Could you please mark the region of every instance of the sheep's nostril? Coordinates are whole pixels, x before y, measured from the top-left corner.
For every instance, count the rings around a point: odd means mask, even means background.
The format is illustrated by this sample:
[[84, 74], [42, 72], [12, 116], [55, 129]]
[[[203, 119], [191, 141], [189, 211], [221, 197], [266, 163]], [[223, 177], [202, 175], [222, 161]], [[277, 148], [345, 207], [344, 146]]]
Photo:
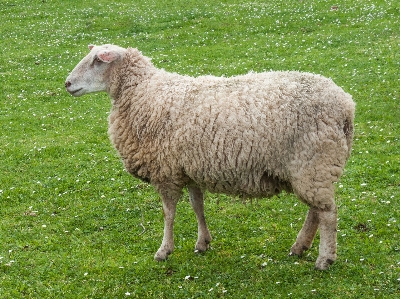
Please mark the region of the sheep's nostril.
[[67, 88], [71, 86], [73, 84], [69, 81], [68, 80], [65, 84], [66, 89]]

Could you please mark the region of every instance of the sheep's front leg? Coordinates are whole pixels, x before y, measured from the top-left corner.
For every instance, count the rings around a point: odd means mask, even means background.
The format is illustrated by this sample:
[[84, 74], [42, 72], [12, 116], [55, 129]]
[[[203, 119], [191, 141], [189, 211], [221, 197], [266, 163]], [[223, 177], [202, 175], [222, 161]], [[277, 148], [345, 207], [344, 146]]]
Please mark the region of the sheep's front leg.
[[336, 206], [333, 206], [331, 210], [327, 211], [319, 211], [318, 215], [320, 224], [319, 226], [320, 230], [320, 240], [319, 255], [316, 262], [315, 268], [319, 270], [325, 270], [336, 260], [337, 256], [336, 252], [337, 246], [337, 211]]
[[174, 219], [176, 211], [176, 206], [180, 196], [173, 197], [166, 195], [162, 195], [162, 199], [164, 216], [164, 234], [161, 246], [156, 253], [154, 257], [155, 260], [160, 261], [166, 260], [168, 257], [168, 255], [172, 253], [174, 248], [174, 238], [173, 233]]
[[192, 186], [188, 187], [189, 192], [190, 202], [194, 211], [195, 212], [198, 224], [198, 239], [195, 248], [195, 252], [203, 252], [207, 250], [212, 239], [207, 226], [204, 213], [204, 197], [203, 193], [199, 188]]
[[318, 209], [314, 207], [310, 207], [305, 221], [302, 228], [298, 234], [296, 241], [293, 245], [290, 251], [290, 255], [297, 255], [299, 256], [303, 254], [303, 252], [311, 248], [312, 243], [319, 225]]

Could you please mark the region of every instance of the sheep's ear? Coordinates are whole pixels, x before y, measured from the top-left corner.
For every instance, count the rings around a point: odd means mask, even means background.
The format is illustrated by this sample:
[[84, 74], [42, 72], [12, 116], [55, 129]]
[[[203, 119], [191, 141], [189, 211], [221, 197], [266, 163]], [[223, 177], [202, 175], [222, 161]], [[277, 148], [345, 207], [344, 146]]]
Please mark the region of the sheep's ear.
[[110, 63], [114, 61], [120, 57], [120, 55], [117, 51], [109, 50], [102, 50], [97, 53], [97, 57], [103, 61], [104, 62]]
[[91, 51], [93, 48], [94, 47], [96, 46], [91, 44], [89, 45], [88, 46], [89, 50]]

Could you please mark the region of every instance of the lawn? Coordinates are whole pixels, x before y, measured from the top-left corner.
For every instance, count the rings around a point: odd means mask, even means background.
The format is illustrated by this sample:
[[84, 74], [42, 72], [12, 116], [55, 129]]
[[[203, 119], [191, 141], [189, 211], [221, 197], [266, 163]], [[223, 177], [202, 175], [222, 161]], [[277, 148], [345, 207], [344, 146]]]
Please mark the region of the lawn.
[[[0, 3], [1, 26], [0, 83], [0, 298], [337, 298], [400, 298], [400, 2], [392, 0], [321, 1], [275, 0], [174, 1], [158, 0], [114, 1], [4, 0]], [[161, 202], [153, 187], [133, 178], [125, 171], [107, 136], [107, 116], [111, 105], [107, 94], [93, 94], [78, 98], [71, 97], [64, 89], [64, 81], [68, 74], [88, 51], [87, 44], [110, 43], [138, 48], [158, 66], [172, 72], [196, 76], [207, 74], [230, 76], [254, 71], [297, 70], [318, 73], [331, 78], [354, 98], [357, 105], [353, 151], [341, 180], [337, 184], [336, 198], [339, 209], [338, 261], [326, 272], [314, 270], [319, 238], [305, 256], [299, 258], [286, 256], [304, 220], [307, 208], [292, 195], [284, 194], [272, 198], [243, 203], [239, 198], [207, 193], [206, 214], [213, 239], [211, 250], [201, 255], [193, 253], [197, 232], [197, 224], [186, 194], [178, 205], [175, 232], [175, 251], [166, 262], [156, 263], [152, 258], [162, 239], [163, 226]]]

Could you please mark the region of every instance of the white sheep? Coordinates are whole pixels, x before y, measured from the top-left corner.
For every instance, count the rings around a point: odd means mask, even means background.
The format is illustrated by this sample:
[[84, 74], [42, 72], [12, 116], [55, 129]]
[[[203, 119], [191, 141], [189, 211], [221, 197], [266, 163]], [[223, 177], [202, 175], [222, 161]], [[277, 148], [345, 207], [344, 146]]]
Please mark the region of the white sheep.
[[334, 184], [340, 176], [351, 151], [355, 105], [351, 97], [329, 79], [314, 74], [297, 72], [275, 72], [253, 73], [228, 78], [210, 76], [188, 77], [158, 69], [135, 48], [126, 49], [113, 45], [91, 46], [90, 52], [74, 69], [66, 80], [65, 87], [70, 94], [77, 97], [88, 93], [106, 91], [112, 99], [112, 108], [109, 118], [109, 137], [119, 153], [128, 172], [134, 176], [152, 184], [162, 197], [164, 216], [164, 235], [161, 246], [155, 255], [155, 260], [165, 260], [174, 249], [173, 228], [176, 206], [184, 187], [188, 188], [191, 204], [198, 220], [198, 237], [195, 250], [201, 253], [208, 248], [211, 238], [204, 216], [204, 190], [251, 198], [269, 197], [285, 190], [293, 193], [310, 208], [303, 226], [290, 250], [290, 255], [300, 255], [311, 246], [316, 230], [320, 228], [320, 246], [315, 268], [325, 270], [336, 260], [337, 210], [334, 198]]

